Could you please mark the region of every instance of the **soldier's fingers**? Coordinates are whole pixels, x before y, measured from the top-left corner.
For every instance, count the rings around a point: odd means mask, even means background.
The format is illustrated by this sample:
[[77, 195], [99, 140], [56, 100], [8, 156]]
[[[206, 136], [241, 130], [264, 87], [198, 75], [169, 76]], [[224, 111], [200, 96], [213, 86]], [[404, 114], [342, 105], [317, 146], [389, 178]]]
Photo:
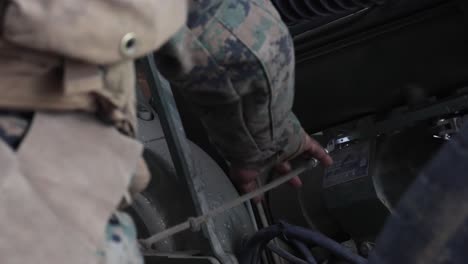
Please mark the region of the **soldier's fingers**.
[[297, 176], [295, 177], [289, 181], [289, 184], [295, 188], [301, 188], [303, 184], [301, 179]]
[[[252, 181], [252, 182], [247, 183], [239, 186], [240, 191], [243, 193], [248, 193], [253, 191], [257, 189], [257, 185], [256, 181]], [[258, 197], [254, 197], [253, 200], [256, 203], [258, 203], [262, 201], [264, 197], [262, 196], [256, 196]]]
[[275, 166], [275, 170], [281, 175], [285, 174], [291, 171], [292, 170], [291, 165], [288, 161], [284, 162], [283, 162]]
[[[292, 169], [291, 163], [287, 161], [282, 163], [281, 163], [276, 166], [275, 169], [280, 175], [283, 175], [289, 173]], [[296, 177], [289, 181], [289, 184], [295, 188], [299, 188], [302, 187], [302, 182], [300, 178], [298, 177]]]
[[239, 186], [240, 191], [243, 193], [248, 193], [255, 190], [257, 187], [256, 181], [254, 181], [240, 185]]
[[310, 158], [314, 158], [321, 162], [323, 166], [327, 167], [333, 164], [333, 161], [331, 157], [319, 143], [307, 135], [303, 155]]
[[241, 185], [251, 183], [249, 182], [255, 181], [259, 174], [260, 173], [256, 170], [250, 169], [244, 169], [232, 168], [230, 174], [231, 177], [233, 181], [236, 185]]
[[[231, 168], [231, 170], [230, 175], [233, 181], [233, 182], [241, 193], [248, 193], [253, 191], [257, 189], [257, 185], [256, 180], [259, 175], [259, 173], [257, 170], [249, 169]], [[259, 196], [261, 197], [255, 197], [253, 201], [257, 203], [262, 201], [263, 197]]]

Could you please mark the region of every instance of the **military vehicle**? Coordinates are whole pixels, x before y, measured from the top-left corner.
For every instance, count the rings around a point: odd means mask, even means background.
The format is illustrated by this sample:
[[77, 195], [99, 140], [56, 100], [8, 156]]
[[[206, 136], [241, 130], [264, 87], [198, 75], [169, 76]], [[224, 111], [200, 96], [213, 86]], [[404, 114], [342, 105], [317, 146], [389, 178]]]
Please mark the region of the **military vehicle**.
[[[211, 219], [199, 230], [185, 231], [153, 244], [144, 250], [148, 263], [236, 263], [242, 260], [243, 249], [258, 230], [280, 221], [317, 231], [363, 258], [369, 255], [387, 219], [394, 211], [401, 197], [439, 148], [457, 134], [466, 117], [468, 100], [468, 2], [453, 0], [272, 0], [294, 37], [296, 53], [296, 94], [294, 110], [307, 131], [328, 148], [336, 163], [330, 168], [312, 168], [301, 174], [305, 186], [297, 191], [286, 184], [266, 194], [264, 202], [258, 205], [246, 203]], [[139, 126], [139, 139], [146, 145], [145, 156], [152, 174], [152, 180], [147, 190], [137, 197], [130, 211], [136, 220], [142, 240], [239, 197], [226, 172], [226, 166], [207, 137], [200, 123], [176, 91], [171, 91], [170, 85], [158, 72], [151, 55], [136, 64], [140, 73], [138, 110]], [[273, 246], [257, 254], [261, 263], [286, 263], [276, 253], [286, 251], [303, 259], [301, 263], [313, 263], [294, 248], [288, 239], [280, 237], [272, 242]], [[315, 245], [307, 245], [317, 263], [354, 263], [349, 259], [344, 262], [331, 251]], [[265, 176], [262, 183], [267, 184], [273, 178]]]

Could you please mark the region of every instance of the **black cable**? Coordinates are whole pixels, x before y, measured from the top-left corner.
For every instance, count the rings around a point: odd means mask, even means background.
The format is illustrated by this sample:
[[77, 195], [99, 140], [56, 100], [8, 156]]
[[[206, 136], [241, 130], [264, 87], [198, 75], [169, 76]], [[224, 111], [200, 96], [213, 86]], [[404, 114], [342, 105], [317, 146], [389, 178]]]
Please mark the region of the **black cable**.
[[311, 264], [295, 256], [284, 249], [271, 243], [267, 245], [267, 248], [282, 258], [294, 264]]
[[384, 4], [388, 0], [272, 0], [282, 16], [288, 22], [294, 23], [306, 20], [315, 20], [313, 19], [349, 14], [361, 10]]
[[284, 226], [283, 234], [287, 237], [299, 240], [304, 242], [313, 243], [320, 247], [328, 250], [335, 255], [353, 264], [367, 264], [367, 260], [359, 255], [353, 253], [346, 248], [342, 245], [335, 241], [325, 236], [319, 232], [300, 227], [290, 225], [286, 223], [282, 223]]
[[309, 230], [304, 228], [295, 226], [282, 222], [282, 223], [270, 226], [259, 231], [247, 242], [244, 248], [241, 252], [239, 259], [239, 264], [251, 264], [257, 261], [259, 252], [273, 239], [277, 237], [285, 237], [288, 239], [293, 239], [305, 243], [313, 244], [329, 251], [333, 254], [353, 264], [367, 264], [367, 260], [358, 255], [353, 253], [337, 242], [316, 231]]
[[239, 258], [239, 264], [252, 264], [256, 263], [261, 250], [266, 246], [266, 244], [274, 238], [281, 234], [281, 229], [276, 225], [274, 225], [260, 230], [249, 239], [244, 247], [241, 252]]
[[316, 260], [310, 251], [310, 250], [307, 245], [300, 241], [294, 239], [290, 239], [290, 243], [300, 252], [305, 259], [308, 264], [317, 264], [317, 262]]

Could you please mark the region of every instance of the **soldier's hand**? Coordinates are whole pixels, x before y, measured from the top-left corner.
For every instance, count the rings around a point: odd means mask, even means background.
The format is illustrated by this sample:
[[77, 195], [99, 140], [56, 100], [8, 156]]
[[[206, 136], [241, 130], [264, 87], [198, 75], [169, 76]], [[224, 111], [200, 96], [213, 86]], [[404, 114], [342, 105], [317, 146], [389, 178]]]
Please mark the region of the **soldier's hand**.
[[[257, 184], [256, 180], [263, 168], [258, 168], [254, 169], [250, 168], [246, 168], [232, 167], [230, 173], [230, 175], [234, 183], [237, 187], [242, 193], [247, 193], [252, 191], [257, 188]], [[301, 151], [299, 151], [299, 156], [303, 156], [305, 158], [314, 158], [318, 160], [323, 166], [327, 167], [333, 164], [333, 160], [332, 159], [322, 146], [315, 140], [310, 137], [307, 134]], [[274, 166], [274, 170], [276, 170], [280, 175], [284, 175], [292, 170], [290, 162], [286, 160]], [[302, 182], [298, 176], [288, 182], [294, 187], [299, 188], [302, 186]], [[255, 200], [256, 202], [261, 201], [262, 197], [257, 197]]]
[[[314, 158], [318, 160], [324, 167], [328, 167], [333, 164], [333, 160], [327, 152], [317, 141], [310, 137], [311, 136], [306, 135], [305, 143], [301, 154], [300, 155], [307, 159]], [[280, 175], [288, 174], [292, 169], [291, 165], [289, 161], [284, 161], [276, 166], [275, 169]], [[293, 178], [289, 183], [294, 187], [298, 188], [302, 187], [302, 182], [298, 175], [297, 177]]]

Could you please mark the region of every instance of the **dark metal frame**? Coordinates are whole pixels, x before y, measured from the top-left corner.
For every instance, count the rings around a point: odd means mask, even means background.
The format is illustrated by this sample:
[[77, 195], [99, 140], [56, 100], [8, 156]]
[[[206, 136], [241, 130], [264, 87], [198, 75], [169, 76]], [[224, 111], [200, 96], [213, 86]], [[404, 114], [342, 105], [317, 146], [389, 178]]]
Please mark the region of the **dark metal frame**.
[[[209, 211], [209, 207], [204, 194], [204, 185], [197, 173], [197, 168], [194, 168], [190, 147], [188, 142], [186, 136], [170, 85], [162, 80], [156, 65], [153, 54], [147, 56], [140, 61], [144, 69], [145, 76], [151, 90], [152, 96], [150, 103], [154, 108], [158, 114], [176, 171], [177, 177], [183, 177], [180, 182], [184, 182], [189, 191], [197, 214], [201, 215]], [[215, 230], [212, 219], [202, 226], [202, 229], [205, 237], [208, 241], [213, 254], [220, 263], [227, 264], [233, 264], [237, 263], [236, 257], [224, 251]], [[179, 258], [183, 261], [188, 261], [187, 259]]]

